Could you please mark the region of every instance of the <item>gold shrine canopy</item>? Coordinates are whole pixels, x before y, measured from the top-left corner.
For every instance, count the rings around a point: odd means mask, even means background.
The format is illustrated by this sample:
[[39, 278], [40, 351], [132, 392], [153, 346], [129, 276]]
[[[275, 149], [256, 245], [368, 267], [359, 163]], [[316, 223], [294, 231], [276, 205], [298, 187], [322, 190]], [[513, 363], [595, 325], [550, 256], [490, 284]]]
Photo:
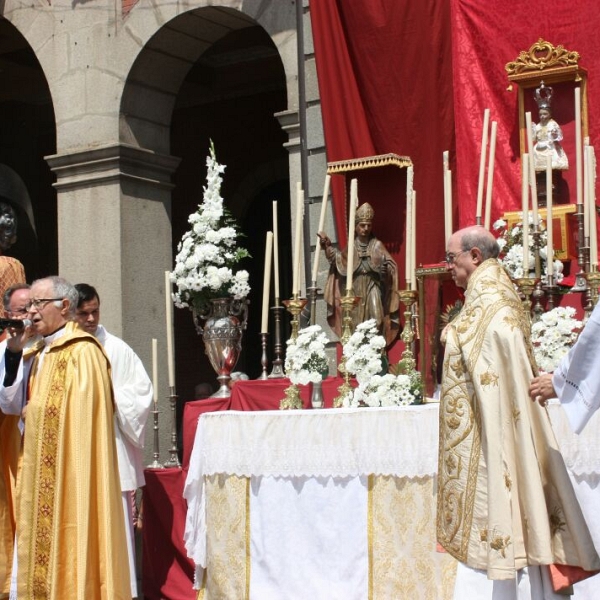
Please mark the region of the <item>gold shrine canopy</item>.
[[404, 264], [404, 250], [403, 246], [406, 208], [406, 169], [413, 166], [412, 158], [392, 153], [363, 157], [327, 163], [327, 174], [332, 175], [341, 175], [344, 181], [343, 198], [334, 198], [334, 209], [337, 213], [336, 222], [339, 236], [340, 230], [347, 231], [347, 221], [349, 209], [351, 179], [357, 178], [359, 203], [368, 202], [374, 208], [375, 214], [373, 229], [375, 234], [384, 244], [399, 265]]

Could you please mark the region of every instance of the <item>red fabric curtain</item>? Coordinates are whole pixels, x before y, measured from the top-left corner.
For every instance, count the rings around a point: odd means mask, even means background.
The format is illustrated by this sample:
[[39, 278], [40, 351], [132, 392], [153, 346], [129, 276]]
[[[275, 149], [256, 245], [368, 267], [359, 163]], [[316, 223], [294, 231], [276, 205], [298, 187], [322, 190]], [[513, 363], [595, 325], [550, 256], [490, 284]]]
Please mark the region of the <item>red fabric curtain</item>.
[[[492, 221], [508, 210], [520, 210], [520, 154], [517, 86], [509, 93], [505, 64], [515, 59], [521, 50], [527, 50], [540, 38], [580, 53], [580, 65], [588, 70], [589, 81], [588, 90], [590, 136], [592, 145], [597, 142], [600, 124], [597, 104], [594, 100], [600, 87], [600, 63], [597, 59], [597, 34], [600, 23], [600, 12], [596, 3], [585, 0], [574, 0], [565, 3], [536, 0], [506, 0], [501, 4], [471, 0], [450, 0], [452, 4], [452, 36], [457, 175], [460, 226], [472, 225], [475, 216], [483, 115], [485, 107], [490, 109], [490, 118], [498, 121], [498, 131], [493, 189]], [[574, 142], [574, 104], [572, 86], [561, 97], [557, 86], [553, 113], [566, 135], [563, 146], [570, 160], [571, 170], [569, 177], [574, 182], [575, 155]], [[531, 111], [533, 120], [537, 121], [537, 108], [530, 91], [526, 99], [525, 110]], [[566, 198], [575, 203], [575, 186], [571, 185]]]
[[[443, 255], [444, 248], [442, 155], [444, 150], [453, 150], [453, 110], [450, 23], [450, 6], [447, 0], [372, 0], [311, 0], [310, 7], [317, 69], [321, 98], [328, 162], [389, 153], [410, 156], [415, 166], [414, 188], [417, 192], [417, 263], [437, 262]], [[378, 234], [378, 225], [392, 222], [395, 233], [385, 233], [396, 240], [398, 246], [390, 250], [398, 262], [402, 280], [403, 269], [404, 208], [405, 192], [395, 176], [390, 179], [386, 189], [378, 191], [374, 231], [387, 245], [388, 241]], [[347, 229], [343, 179], [334, 177], [333, 188], [335, 216], [340, 246], [346, 245]], [[359, 177], [359, 197], [361, 202], [370, 197]], [[385, 173], [380, 173], [380, 188], [385, 186]]]
[[[410, 156], [415, 166], [415, 188], [417, 192], [417, 263], [436, 263], [444, 253], [442, 151], [449, 150], [454, 182], [455, 229], [474, 223], [483, 115], [486, 107], [498, 125], [493, 192], [492, 220], [520, 206], [520, 156], [517, 87], [511, 93], [504, 65], [541, 38], [581, 54], [580, 65], [588, 70], [589, 129], [591, 144], [597, 142], [600, 126], [599, 111], [594, 100], [600, 87], [600, 62], [596, 58], [596, 39], [600, 18], [596, 4], [587, 0], [574, 0], [569, 3], [507, 0], [502, 5], [476, 0], [311, 0], [310, 6], [328, 161], [336, 161], [391, 152]], [[572, 164], [568, 179], [572, 181], [575, 163], [572, 88], [566, 96], [557, 89], [555, 115], [565, 133], [564, 147]], [[335, 217], [341, 247], [346, 244], [347, 230], [342, 178], [333, 178]], [[388, 202], [382, 218], [395, 221], [394, 240], [403, 247], [404, 209], [397, 210]], [[403, 190], [398, 190], [398, 181], [391, 181], [385, 197], [404, 203]], [[525, 107], [537, 118], [537, 107], [529, 96]], [[564, 199], [574, 203], [575, 187], [571, 183]], [[401, 273], [404, 249], [400, 247], [397, 258]], [[368, 192], [358, 181], [361, 202]]]

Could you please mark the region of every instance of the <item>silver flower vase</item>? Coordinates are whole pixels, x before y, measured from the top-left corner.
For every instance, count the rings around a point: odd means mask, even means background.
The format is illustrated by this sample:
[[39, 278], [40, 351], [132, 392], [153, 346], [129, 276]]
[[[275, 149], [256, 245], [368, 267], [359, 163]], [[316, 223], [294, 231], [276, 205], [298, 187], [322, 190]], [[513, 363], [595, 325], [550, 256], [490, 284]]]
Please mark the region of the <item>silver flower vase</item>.
[[322, 387], [322, 379], [317, 382], [312, 382], [311, 400], [311, 404], [313, 409], [321, 409], [324, 405], [324, 401]]
[[246, 328], [247, 320], [247, 301], [230, 298], [218, 298], [210, 300], [210, 306], [208, 311], [204, 313], [198, 313], [194, 310], [194, 320], [197, 331], [203, 338], [206, 353], [213, 368], [216, 372], [220, 387], [212, 397], [225, 398], [231, 395], [230, 385], [231, 373], [234, 369], [240, 355], [243, 332]]

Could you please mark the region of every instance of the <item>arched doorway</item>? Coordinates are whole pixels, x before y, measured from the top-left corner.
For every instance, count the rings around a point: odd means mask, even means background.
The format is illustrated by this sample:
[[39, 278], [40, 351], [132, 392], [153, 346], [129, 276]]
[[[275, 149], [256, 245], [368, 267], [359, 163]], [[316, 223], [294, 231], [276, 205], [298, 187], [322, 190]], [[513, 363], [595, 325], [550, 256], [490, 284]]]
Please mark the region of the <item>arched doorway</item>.
[[58, 271], [56, 196], [52, 186], [53, 176], [43, 157], [56, 152], [56, 132], [53, 105], [46, 78], [32, 48], [20, 32], [6, 18], [0, 18], [0, 72], [2, 79], [0, 90], [0, 197], [15, 208], [19, 222], [17, 241], [8, 253], [23, 262], [28, 280], [54, 273]]
[[[211, 139], [214, 143], [219, 162], [226, 165], [222, 194], [226, 205], [242, 229], [244, 241], [254, 257], [245, 267], [250, 271], [251, 285], [249, 325], [243, 341], [243, 353], [237, 367], [253, 378], [261, 374], [259, 329], [263, 273], [260, 267], [263, 262], [265, 233], [272, 228], [270, 202], [278, 199], [281, 207], [279, 226], [281, 248], [289, 247], [289, 157], [284, 145], [288, 138], [274, 115], [287, 108], [286, 74], [279, 52], [269, 33], [249, 16], [232, 9], [214, 6], [195, 9], [177, 17], [161, 28], [148, 42], [137, 58], [131, 70], [121, 104], [121, 141], [180, 158], [173, 180], [171, 215], [173, 256], [180, 238], [188, 228], [187, 219], [201, 201], [206, 170], [205, 161]], [[176, 356], [176, 376], [178, 397], [183, 401], [193, 399], [195, 385], [208, 381], [216, 386], [216, 378], [193, 326], [191, 314], [186, 310], [175, 310]], [[281, 272], [287, 273], [287, 253], [281, 255]], [[289, 293], [285, 276], [282, 280], [282, 294]]]

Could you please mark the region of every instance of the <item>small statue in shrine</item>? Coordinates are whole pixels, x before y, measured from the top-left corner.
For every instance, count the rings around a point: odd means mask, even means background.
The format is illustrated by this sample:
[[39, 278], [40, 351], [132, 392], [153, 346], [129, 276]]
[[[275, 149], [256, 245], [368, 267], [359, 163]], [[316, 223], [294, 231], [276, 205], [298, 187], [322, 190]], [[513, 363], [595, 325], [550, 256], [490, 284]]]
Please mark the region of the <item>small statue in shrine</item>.
[[542, 81], [539, 88], [535, 89], [535, 98], [538, 105], [538, 114], [539, 122], [532, 125], [533, 154], [534, 166], [536, 171], [545, 171], [547, 166], [547, 157], [551, 156], [551, 165], [553, 170], [567, 170], [569, 166], [567, 157], [561, 144], [563, 138], [563, 134], [561, 128], [556, 121], [552, 118], [551, 107], [553, 88], [545, 86], [544, 82]]
[[[396, 339], [399, 329], [398, 267], [395, 261], [382, 242], [377, 239], [372, 232], [374, 211], [370, 204], [364, 203], [356, 210], [353, 281], [352, 294], [360, 299], [352, 314], [353, 326], [370, 319], [375, 319], [381, 334], [389, 345]], [[345, 293], [347, 269], [347, 249], [341, 251], [334, 248], [329, 237], [323, 232], [319, 232], [320, 246], [325, 252], [330, 268], [324, 295], [328, 311], [328, 323], [339, 337], [342, 332], [342, 317], [339, 298]]]

